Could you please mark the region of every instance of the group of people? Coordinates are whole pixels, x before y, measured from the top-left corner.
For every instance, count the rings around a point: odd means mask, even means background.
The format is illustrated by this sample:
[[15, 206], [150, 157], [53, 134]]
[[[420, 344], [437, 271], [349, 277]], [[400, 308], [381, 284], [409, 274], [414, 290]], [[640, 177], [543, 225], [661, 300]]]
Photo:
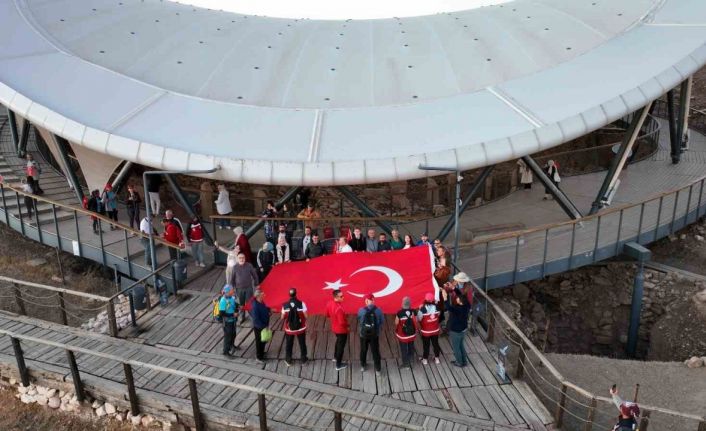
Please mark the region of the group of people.
[[[532, 188], [533, 180], [533, 174], [531, 169], [527, 165], [523, 159], [518, 159], [517, 164], [520, 177], [520, 183], [525, 191]], [[561, 181], [561, 178], [559, 172], [559, 164], [553, 160], [549, 159], [542, 169], [546, 176], [553, 185], [558, 188]], [[546, 186], [543, 200], [551, 200], [553, 195]]]
[[[411, 367], [415, 354], [414, 343], [417, 337], [421, 337], [423, 348], [420, 362], [427, 366], [431, 358], [436, 364], [440, 363], [441, 350], [438, 337], [447, 331], [454, 355], [453, 364], [464, 368], [468, 363], [464, 340], [469, 325], [473, 296], [469, 277], [464, 273], [459, 273], [441, 287], [440, 302], [432, 291], [427, 293], [422, 304], [414, 308], [409, 297], [403, 298], [400, 309], [395, 315], [395, 335], [399, 344], [402, 367]], [[217, 304], [215, 313], [223, 323], [224, 338], [223, 343], [223, 354], [230, 357], [238, 347], [235, 343], [236, 328], [239, 318], [242, 323], [248, 314], [252, 320], [256, 349], [256, 361], [261, 362], [267, 359], [264, 352], [266, 341], [261, 334], [269, 325], [271, 307], [265, 304], [265, 293], [257, 287], [253, 288], [257, 275], [246, 261], [243, 253], [238, 253], [238, 261], [229, 277], [235, 285], [227, 283]], [[370, 294], [365, 297], [365, 305], [358, 310], [357, 316], [361, 371], [366, 371], [369, 350], [376, 373], [381, 371], [380, 336], [385, 320], [382, 310], [375, 305], [375, 296]], [[296, 288], [290, 288], [288, 301], [281, 305], [280, 309], [285, 337], [285, 361], [288, 366], [292, 365], [294, 340], [298, 341], [301, 363], [308, 362], [306, 338], [308, 311], [305, 303], [298, 298]], [[351, 331], [343, 304], [345, 294], [340, 290], [334, 290], [332, 300], [326, 305], [326, 315], [335, 338], [334, 358], [337, 372], [349, 367], [343, 360], [344, 351]]]

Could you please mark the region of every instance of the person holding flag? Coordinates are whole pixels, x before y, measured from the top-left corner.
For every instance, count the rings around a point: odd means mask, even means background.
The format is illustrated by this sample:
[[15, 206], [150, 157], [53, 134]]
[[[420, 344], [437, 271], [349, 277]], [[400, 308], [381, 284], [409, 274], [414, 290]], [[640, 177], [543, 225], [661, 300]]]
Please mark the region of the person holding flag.
[[281, 312], [282, 321], [284, 322], [283, 326], [285, 334], [285, 362], [287, 366], [291, 366], [294, 340], [296, 336], [299, 346], [302, 365], [307, 362], [306, 330], [307, 312], [306, 304], [301, 301], [297, 298], [297, 292], [295, 288], [291, 288], [289, 291], [290, 300], [284, 303]]

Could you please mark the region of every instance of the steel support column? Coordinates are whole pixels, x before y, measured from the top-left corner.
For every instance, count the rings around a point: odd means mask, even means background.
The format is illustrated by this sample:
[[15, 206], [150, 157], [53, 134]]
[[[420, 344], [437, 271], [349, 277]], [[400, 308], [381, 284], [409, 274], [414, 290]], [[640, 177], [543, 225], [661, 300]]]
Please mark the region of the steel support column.
[[[494, 165], [484, 167], [479, 176], [469, 188], [461, 199], [459, 210], [459, 216], [461, 216], [470, 204], [473, 197], [484, 184], [490, 173], [492, 172]], [[450, 216], [445, 224], [441, 229], [436, 238], [440, 239], [443, 242], [450, 232], [454, 224], [455, 216]]]
[[534, 175], [541, 181], [544, 186], [554, 197], [560, 206], [571, 219], [579, 219], [583, 217], [580, 212], [565, 194], [550, 180], [546, 174], [534, 160], [529, 155], [521, 157], [522, 159], [528, 167], [532, 170]]
[[53, 135], [57, 145], [57, 149], [60, 156], [66, 172], [64, 172], [78, 199], [79, 204], [81, 204], [84, 196], [81, 185], [75, 171], [71, 169], [71, 165], [67, 150], [69, 144], [67, 140], [57, 135]]
[[[372, 209], [362, 200], [346, 186], [339, 186], [335, 188], [339, 191], [339, 192], [362, 212], [365, 216], [373, 218], [379, 217], [379, 215]], [[390, 235], [393, 228], [390, 224], [384, 221], [380, 220], [375, 220], [375, 223], [389, 235]]]
[[672, 163], [674, 164], [678, 164], [680, 160], [680, 153], [678, 132], [678, 128], [676, 122], [674, 99], [674, 94], [673, 90], [668, 90], [667, 95], [668, 119], [669, 127], [671, 155]]
[[628, 158], [651, 108], [653, 102], [650, 102], [635, 114], [618, 151], [614, 157], [601, 187], [591, 208], [589, 215], [595, 214], [606, 205], [609, 197], [616, 185], [619, 176]]
[[29, 136], [30, 122], [25, 118], [22, 123], [22, 128], [19, 142], [17, 148], [17, 154], [19, 158], [24, 158], [26, 154], [26, 149]]
[[7, 113], [10, 126], [11, 133], [13, 145], [16, 152], [18, 151], [19, 139], [19, 135], [17, 127], [16, 114], [9, 108], [7, 108]]
[[112, 183], [112, 187], [116, 194], [119, 192], [133, 165], [133, 162], [129, 161], [125, 161], [121, 169]]
[[[185, 195], [181, 189], [178, 185], [172, 174], [166, 174], [164, 176], [172, 191], [178, 203], [186, 210], [191, 220], [197, 215], [194, 209], [189, 203]], [[209, 246], [213, 246], [213, 239], [206, 228], [202, 229], [205, 241]]]
[[688, 148], [688, 114], [690, 109], [690, 105], [692, 82], [692, 77], [690, 76], [687, 80], [683, 81], [680, 88], [680, 92], [679, 113], [677, 125], [677, 132], [679, 148], [680, 153]]
[[[275, 202], [275, 208], [278, 210], [285, 204], [295, 197], [296, 194], [301, 190], [301, 186], [296, 186], [289, 189], [280, 199]], [[265, 219], [260, 219], [250, 226], [244, 233], [247, 238], [250, 238], [264, 225]]]

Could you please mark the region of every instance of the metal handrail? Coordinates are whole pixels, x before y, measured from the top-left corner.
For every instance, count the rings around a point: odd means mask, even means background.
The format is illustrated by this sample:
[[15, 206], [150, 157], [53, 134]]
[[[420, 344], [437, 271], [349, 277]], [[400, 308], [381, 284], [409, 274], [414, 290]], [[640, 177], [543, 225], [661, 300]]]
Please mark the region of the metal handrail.
[[132, 290], [139, 285], [143, 283], [148, 279], [153, 277], [156, 274], [170, 267], [175, 260], [169, 260], [151, 272], [147, 275], [138, 280], [133, 282], [127, 287], [122, 290], [107, 299], [111, 301], [124, 294]]

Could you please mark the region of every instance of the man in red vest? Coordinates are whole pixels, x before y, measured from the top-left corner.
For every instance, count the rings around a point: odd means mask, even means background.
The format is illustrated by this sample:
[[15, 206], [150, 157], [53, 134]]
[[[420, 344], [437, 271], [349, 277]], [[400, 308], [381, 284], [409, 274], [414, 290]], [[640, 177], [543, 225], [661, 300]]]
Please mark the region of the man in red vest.
[[186, 234], [188, 242], [190, 243], [196, 266], [205, 267], [203, 248], [204, 235], [203, 234], [203, 228], [198, 217], [199, 216], [194, 216], [192, 220], [187, 227]]
[[282, 319], [284, 323], [286, 357], [285, 362], [287, 366], [291, 366], [294, 340], [295, 336], [297, 338], [299, 345], [302, 364], [307, 363], [306, 329], [307, 313], [307, 309], [305, 304], [297, 298], [297, 290], [292, 287], [289, 291], [290, 298], [288, 302], [284, 303], [281, 312]]
[[441, 352], [438, 340], [440, 332], [440, 312], [433, 293], [428, 293], [425, 297], [424, 303], [420, 308], [417, 316], [420, 323], [420, 332], [422, 337], [423, 349], [422, 363], [427, 366], [429, 357], [430, 345], [433, 345], [435, 361], [436, 365], [440, 363], [439, 357]]
[[349, 331], [349, 327], [345, 312], [342, 304], [343, 300], [343, 294], [341, 290], [338, 289], [333, 291], [333, 300], [328, 303], [326, 309], [326, 314], [331, 322], [331, 328], [336, 337], [335, 351], [334, 355], [336, 364], [336, 370], [340, 371], [347, 368], [347, 364], [342, 362], [342, 360]]

